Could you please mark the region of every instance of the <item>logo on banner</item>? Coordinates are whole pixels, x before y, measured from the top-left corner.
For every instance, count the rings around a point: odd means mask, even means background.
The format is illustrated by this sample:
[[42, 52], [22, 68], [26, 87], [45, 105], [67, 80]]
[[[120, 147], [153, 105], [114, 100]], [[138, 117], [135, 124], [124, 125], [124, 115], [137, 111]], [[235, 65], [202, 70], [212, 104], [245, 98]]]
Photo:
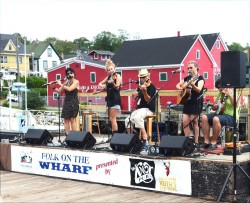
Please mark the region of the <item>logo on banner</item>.
[[170, 162], [164, 162], [164, 164], [166, 172], [166, 176], [168, 176], [170, 173]]
[[31, 167], [32, 161], [32, 151], [27, 150], [23, 150], [22, 152], [21, 150], [20, 157], [20, 161], [22, 165], [30, 165]]
[[131, 185], [145, 187], [151, 188], [155, 188], [155, 179], [154, 175], [155, 169], [155, 165], [154, 161], [145, 161], [137, 159], [134, 159], [130, 158], [130, 169]]

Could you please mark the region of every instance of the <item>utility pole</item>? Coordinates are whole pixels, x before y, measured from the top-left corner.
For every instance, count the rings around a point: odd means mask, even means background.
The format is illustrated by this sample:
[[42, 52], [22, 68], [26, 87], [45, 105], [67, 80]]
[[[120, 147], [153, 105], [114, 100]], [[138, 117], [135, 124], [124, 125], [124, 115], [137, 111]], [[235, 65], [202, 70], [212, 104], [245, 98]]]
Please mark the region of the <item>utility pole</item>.
[[19, 46], [18, 33], [13, 34], [16, 36], [16, 56], [17, 70], [17, 76], [18, 78], [17, 77], [19, 83], [20, 81], [20, 76], [19, 61]]
[[[17, 71], [17, 81], [20, 82], [20, 76], [19, 61], [19, 45], [18, 40], [19, 42], [18, 37], [18, 33], [13, 34], [15, 35], [16, 39], [16, 55]], [[22, 105], [21, 100], [20, 89], [19, 87], [17, 92], [19, 107], [23, 106]]]

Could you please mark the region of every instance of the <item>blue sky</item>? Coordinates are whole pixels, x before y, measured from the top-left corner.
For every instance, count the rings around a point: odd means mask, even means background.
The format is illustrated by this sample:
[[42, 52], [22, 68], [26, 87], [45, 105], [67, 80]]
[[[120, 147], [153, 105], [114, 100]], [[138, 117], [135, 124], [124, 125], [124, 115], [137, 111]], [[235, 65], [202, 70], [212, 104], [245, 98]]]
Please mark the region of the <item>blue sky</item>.
[[42, 40], [48, 37], [55, 37], [62, 40], [73, 40], [80, 37], [85, 37], [92, 41], [95, 36], [103, 31], [108, 31], [114, 34], [119, 35], [119, 29], [127, 31], [132, 39], [136, 36], [140, 36], [140, 39], [156, 38], [176, 36], [179, 30], [181, 35], [202, 34], [220, 32], [223, 40], [229, 44], [233, 42], [237, 42], [244, 46], [250, 43], [250, 0], [0, 0], [0, 33], [9, 34], [17, 32], [31, 40], [37, 39]]

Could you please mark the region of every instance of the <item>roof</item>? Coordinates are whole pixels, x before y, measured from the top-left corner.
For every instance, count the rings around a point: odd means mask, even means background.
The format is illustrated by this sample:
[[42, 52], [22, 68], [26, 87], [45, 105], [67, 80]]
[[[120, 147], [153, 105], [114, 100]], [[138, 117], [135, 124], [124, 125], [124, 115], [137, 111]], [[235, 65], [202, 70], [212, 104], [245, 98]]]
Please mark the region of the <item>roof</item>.
[[93, 53], [97, 53], [103, 55], [109, 55], [113, 56], [114, 54], [114, 53], [110, 51], [100, 50], [91, 50], [93, 51], [89, 52], [89, 55]]
[[62, 59], [62, 63], [57, 65], [57, 66], [51, 68], [47, 70], [47, 72], [51, 72], [52, 71], [60, 68], [67, 65], [67, 64], [71, 64], [76, 62], [77, 63], [83, 63], [94, 66], [98, 67], [105, 68], [105, 65], [106, 61], [103, 61], [93, 60], [91, 56], [90, 56], [86, 53], [81, 53], [81, 54], [83, 57], [83, 59], [81, 59], [78, 57], [79, 53], [77, 56], [63, 60]]
[[210, 34], [202, 34], [201, 36], [203, 39], [206, 45], [210, 52], [212, 48], [218, 38], [220, 34], [218, 33], [212, 33]]
[[40, 58], [40, 57], [44, 52], [47, 48], [49, 46], [53, 47], [52, 48], [58, 56], [60, 59], [61, 61], [62, 59], [62, 58], [58, 52], [56, 50], [52, 43], [44, 42], [40, 42], [38, 43], [36, 42], [31, 43], [33, 44], [27, 45], [27, 48], [30, 52], [31, 54], [33, 51], [34, 55], [34, 58]]
[[[0, 52], [3, 53], [3, 52], [8, 53], [13, 53], [13, 51], [4, 51], [4, 49], [9, 41], [11, 39], [15, 46], [16, 46], [16, 36], [13, 34], [0, 34]], [[19, 40], [18, 42], [19, 48], [18, 53], [21, 54], [25, 54], [24, 47], [23, 43]], [[26, 50], [26, 54], [30, 54], [31, 53], [27, 51], [29, 50]]]
[[186, 36], [163, 38], [150, 39], [142, 40], [124, 41], [119, 48], [112, 58], [113, 62], [119, 67], [147, 66], [177, 64], [181, 64], [188, 52], [199, 36], [200, 35], [190, 35]]

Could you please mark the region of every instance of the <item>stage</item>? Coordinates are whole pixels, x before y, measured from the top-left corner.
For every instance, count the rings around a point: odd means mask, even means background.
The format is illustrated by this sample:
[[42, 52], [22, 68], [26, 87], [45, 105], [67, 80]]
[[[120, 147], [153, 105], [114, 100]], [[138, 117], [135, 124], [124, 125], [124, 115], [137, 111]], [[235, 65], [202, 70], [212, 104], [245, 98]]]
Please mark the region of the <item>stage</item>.
[[[20, 143], [0, 143], [1, 161], [1, 166], [4, 170], [30, 174], [33, 174], [85, 181], [132, 188], [136, 188], [158, 192], [192, 196], [202, 198], [208, 200], [216, 200], [232, 165], [233, 159], [233, 155], [195, 153], [190, 156], [184, 157], [181, 156], [145, 155], [134, 153], [123, 153], [115, 151], [111, 148], [109, 143], [101, 143], [107, 136], [95, 134], [96, 142], [92, 149], [82, 149], [59, 146], [60, 147], [35, 145]], [[250, 195], [250, 182], [237, 168], [237, 192], [238, 190], [237, 200], [244, 202]], [[248, 174], [250, 170], [250, 151], [237, 155], [237, 161]], [[222, 197], [222, 201], [232, 201], [234, 196], [233, 193], [233, 173]], [[54, 137], [52, 141], [57, 141], [59, 137]], [[61, 136], [61, 141], [65, 138]]]

